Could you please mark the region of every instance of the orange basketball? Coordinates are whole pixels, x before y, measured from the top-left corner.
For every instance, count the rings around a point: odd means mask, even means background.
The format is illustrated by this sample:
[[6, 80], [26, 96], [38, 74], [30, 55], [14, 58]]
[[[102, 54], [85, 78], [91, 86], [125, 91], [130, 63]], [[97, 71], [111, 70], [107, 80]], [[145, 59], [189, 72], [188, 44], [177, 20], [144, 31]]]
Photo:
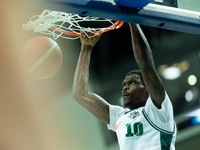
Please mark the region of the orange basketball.
[[49, 38], [45, 37], [35, 37], [27, 42], [24, 46], [22, 50], [22, 59], [23, 63], [33, 77], [39, 79], [46, 79], [51, 77], [55, 75], [59, 70], [61, 66], [62, 62], [62, 54], [61, 50], [58, 45], [55, 41]]

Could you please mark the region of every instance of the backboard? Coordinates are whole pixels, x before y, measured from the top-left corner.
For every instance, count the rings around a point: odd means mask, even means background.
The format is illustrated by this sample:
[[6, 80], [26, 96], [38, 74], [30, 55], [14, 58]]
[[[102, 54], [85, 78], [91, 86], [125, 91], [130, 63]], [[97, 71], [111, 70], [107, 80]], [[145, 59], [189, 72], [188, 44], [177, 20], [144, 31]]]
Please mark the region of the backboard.
[[170, 30], [188, 33], [195, 34], [200, 34], [200, 9], [196, 6], [200, 6], [200, 1], [196, 0], [189, 1], [185, 0], [156, 0], [152, 3], [150, 3], [142, 8], [132, 8], [135, 7], [131, 5], [130, 8], [127, 4], [126, 6], [120, 4], [120, 5], [114, 2], [118, 0], [52, 0], [46, 1], [48, 0], [32, 1], [28, 0], [27, 3], [30, 6], [35, 7], [41, 9], [47, 9], [65, 12], [70, 13], [75, 13], [81, 15], [91, 16], [110, 19], [120, 21], [131, 22], [152, 27], [156, 27]]

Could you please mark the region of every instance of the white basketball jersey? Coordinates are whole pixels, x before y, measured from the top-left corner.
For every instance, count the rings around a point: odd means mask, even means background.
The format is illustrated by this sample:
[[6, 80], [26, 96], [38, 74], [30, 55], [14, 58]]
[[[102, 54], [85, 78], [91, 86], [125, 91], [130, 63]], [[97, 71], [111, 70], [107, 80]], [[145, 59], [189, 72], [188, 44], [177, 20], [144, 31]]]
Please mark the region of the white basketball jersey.
[[162, 104], [162, 108], [158, 110], [149, 97], [145, 106], [135, 109], [131, 110], [122, 108], [122, 107], [110, 105], [109, 110], [110, 108], [110, 123], [107, 128], [116, 132], [120, 148], [120, 150], [175, 150], [176, 127], [173, 116], [173, 111], [171, 103], [167, 94], [166, 93], [165, 99]]

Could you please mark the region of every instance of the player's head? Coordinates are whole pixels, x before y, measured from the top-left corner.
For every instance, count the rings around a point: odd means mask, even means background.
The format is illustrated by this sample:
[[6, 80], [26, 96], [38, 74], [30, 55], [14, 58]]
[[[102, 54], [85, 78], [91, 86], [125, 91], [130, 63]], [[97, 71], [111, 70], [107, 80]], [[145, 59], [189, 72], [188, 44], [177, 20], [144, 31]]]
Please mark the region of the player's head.
[[144, 106], [148, 97], [148, 93], [147, 91], [144, 83], [142, 74], [140, 70], [133, 70], [128, 73], [127, 74], [122, 84], [122, 94], [124, 102], [124, 105], [127, 107], [134, 108]]
[[141, 70], [133, 70], [129, 72], [125, 75], [127, 76], [131, 74], [138, 74], [139, 75], [142, 82], [144, 86], [145, 86], [142, 74]]

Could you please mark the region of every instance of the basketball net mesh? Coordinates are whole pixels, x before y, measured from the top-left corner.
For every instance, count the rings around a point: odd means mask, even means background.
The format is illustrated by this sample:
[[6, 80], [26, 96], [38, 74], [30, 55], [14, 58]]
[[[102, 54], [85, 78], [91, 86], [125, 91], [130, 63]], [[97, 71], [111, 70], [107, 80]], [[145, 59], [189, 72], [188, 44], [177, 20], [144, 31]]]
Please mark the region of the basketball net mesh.
[[48, 10], [44, 10], [41, 15], [36, 15], [31, 18], [28, 22], [28, 23], [23, 25], [24, 30], [34, 30], [34, 32], [39, 32], [43, 34], [45, 34], [52, 35], [54, 39], [56, 39], [60, 37], [62, 38], [69, 39], [78, 39], [81, 34], [81, 32], [85, 33], [88, 37], [89, 39], [89, 37], [86, 32], [94, 33], [93, 34], [93, 36], [97, 35], [100, 30], [102, 34], [104, 31], [107, 32], [108, 27], [95, 28], [85, 27], [80, 26], [81, 22], [107, 22], [112, 26], [114, 27], [110, 28], [109, 27], [109, 31], [116, 28], [114, 24], [111, 20], [107, 19], [101, 19], [97, 17], [91, 17], [87, 16], [85, 17], [77, 15], [79, 14], [74, 14], [62, 12]]

